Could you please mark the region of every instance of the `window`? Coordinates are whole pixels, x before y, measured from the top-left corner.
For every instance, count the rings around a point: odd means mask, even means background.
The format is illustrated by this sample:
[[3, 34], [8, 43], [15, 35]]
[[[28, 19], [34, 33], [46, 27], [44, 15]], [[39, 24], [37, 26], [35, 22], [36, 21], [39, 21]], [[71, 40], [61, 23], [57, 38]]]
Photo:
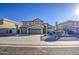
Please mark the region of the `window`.
[[23, 24], [23, 26], [29, 25], [29, 22], [24, 21]]
[[76, 25], [75, 21], [74, 24], [75, 25]]
[[74, 26], [78, 26], [78, 22], [74, 22], [73, 24]]

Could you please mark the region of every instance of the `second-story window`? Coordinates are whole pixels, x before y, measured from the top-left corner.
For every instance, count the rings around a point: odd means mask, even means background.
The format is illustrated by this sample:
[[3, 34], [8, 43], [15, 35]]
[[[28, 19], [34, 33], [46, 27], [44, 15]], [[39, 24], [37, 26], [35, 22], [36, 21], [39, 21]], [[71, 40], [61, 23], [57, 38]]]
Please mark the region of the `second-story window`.
[[74, 22], [73, 24], [74, 26], [78, 26], [78, 22]]

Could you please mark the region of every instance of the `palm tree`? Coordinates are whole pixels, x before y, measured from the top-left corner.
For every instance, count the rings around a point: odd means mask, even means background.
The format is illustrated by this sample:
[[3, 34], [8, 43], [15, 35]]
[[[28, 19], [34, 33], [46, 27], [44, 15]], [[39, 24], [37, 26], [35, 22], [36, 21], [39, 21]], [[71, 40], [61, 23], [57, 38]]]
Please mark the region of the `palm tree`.
[[58, 22], [56, 22], [56, 30], [58, 30]]
[[18, 24], [15, 24], [16, 28], [16, 34], [19, 33]]

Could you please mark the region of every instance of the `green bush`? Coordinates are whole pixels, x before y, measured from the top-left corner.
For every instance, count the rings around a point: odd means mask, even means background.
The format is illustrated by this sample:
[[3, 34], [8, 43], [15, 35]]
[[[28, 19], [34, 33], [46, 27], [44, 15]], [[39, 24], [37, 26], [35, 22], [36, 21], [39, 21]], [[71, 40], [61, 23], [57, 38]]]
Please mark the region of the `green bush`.
[[63, 30], [57, 30], [53, 32], [55, 34], [59, 36], [59, 37], [63, 36], [64, 32]]

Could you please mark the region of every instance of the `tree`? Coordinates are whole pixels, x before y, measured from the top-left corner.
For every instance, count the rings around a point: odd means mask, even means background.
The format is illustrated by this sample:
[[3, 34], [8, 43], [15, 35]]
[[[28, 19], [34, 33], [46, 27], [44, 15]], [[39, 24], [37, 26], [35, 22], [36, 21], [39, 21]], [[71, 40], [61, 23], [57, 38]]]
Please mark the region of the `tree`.
[[58, 22], [56, 22], [56, 30], [58, 30]]

